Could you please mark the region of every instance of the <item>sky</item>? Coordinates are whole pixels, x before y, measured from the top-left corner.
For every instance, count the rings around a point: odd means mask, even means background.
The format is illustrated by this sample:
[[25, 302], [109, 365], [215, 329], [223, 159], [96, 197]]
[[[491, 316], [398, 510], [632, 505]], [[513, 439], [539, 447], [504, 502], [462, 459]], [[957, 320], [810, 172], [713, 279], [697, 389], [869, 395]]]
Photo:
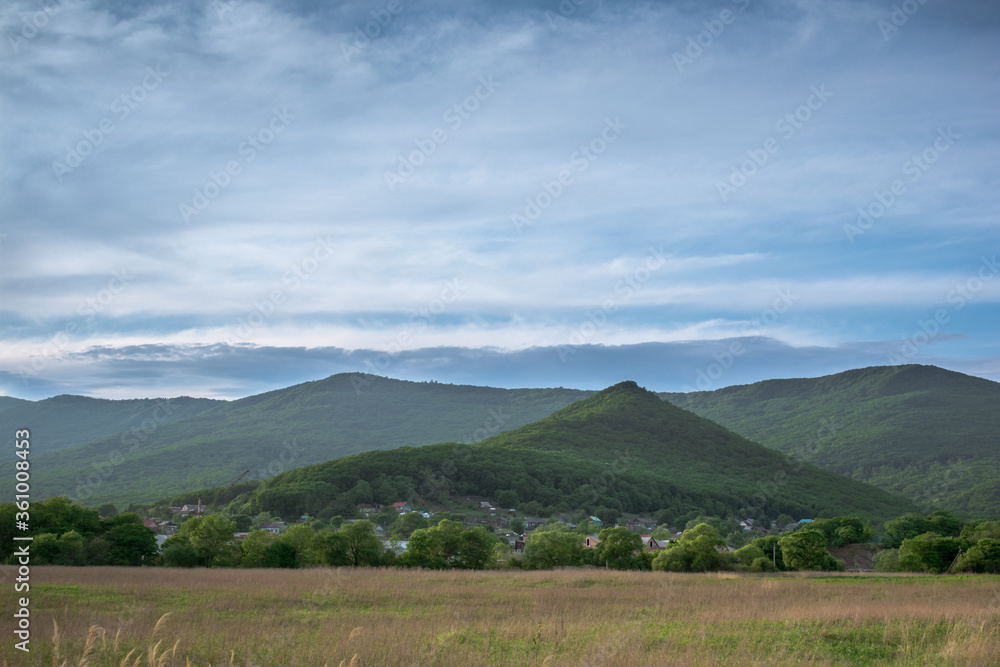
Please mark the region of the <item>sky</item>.
[[991, 1], [905, 0], [634, 2], [588, 0], [301, 2], [116, 2], [47, 0], [4, 3], [0, 29], [0, 394], [34, 400], [65, 393], [114, 398], [190, 395], [232, 399], [344, 372], [489, 386], [602, 388], [629, 378], [658, 392], [704, 390], [780, 377], [813, 377], [866, 366], [921, 362], [1000, 381], [1000, 171], [1000, 5]]

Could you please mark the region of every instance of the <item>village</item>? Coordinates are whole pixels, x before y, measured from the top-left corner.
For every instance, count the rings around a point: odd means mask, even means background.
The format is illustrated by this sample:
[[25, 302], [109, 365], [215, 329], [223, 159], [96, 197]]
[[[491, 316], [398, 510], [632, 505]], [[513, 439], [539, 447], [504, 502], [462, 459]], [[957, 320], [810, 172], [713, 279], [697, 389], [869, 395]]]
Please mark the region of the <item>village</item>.
[[[418, 509], [408, 501], [400, 501], [389, 504], [360, 503], [356, 506], [357, 514], [350, 518], [301, 515], [291, 520], [266, 514], [249, 517], [229, 517], [237, 526], [231, 538], [238, 543], [247, 538], [253, 530], [262, 530], [277, 536], [296, 526], [308, 526], [314, 529], [333, 528], [366, 520], [371, 522], [375, 533], [385, 550], [400, 555], [406, 552], [410, 530], [397, 530], [397, 522], [419, 527], [433, 526], [443, 518], [460, 521], [470, 528], [481, 526], [509, 546], [511, 553], [523, 553], [528, 539], [535, 531], [555, 530], [580, 533], [584, 549], [596, 548], [600, 542], [599, 532], [606, 527], [622, 527], [640, 536], [644, 550], [653, 552], [662, 551], [683, 535], [683, 528], [661, 525], [652, 517], [623, 518], [609, 525], [596, 516], [587, 515], [581, 523], [575, 523], [565, 517], [520, 516], [515, 508], [502, 508], [485, 497], [465, 496], [463, 508]], [[214, 514], [199, 499], [197, 503], [168, 507], [169, 518], [148, 517], [144, 519], [143, 525], [156, 533], [157, 546], [162, 546], [188, 518]], [[797, 530], [813, 520], [805, 519], [780, 525], [772, 521], [766, 528], [752, 518], [730, 519], [731, 526], [742, 533], [736, 544], [719, 545], [717, 550], [730, 552], [758, 537]], [[422, 518], [423, 522], [412, 522], [402, 518], [408, 515]]]

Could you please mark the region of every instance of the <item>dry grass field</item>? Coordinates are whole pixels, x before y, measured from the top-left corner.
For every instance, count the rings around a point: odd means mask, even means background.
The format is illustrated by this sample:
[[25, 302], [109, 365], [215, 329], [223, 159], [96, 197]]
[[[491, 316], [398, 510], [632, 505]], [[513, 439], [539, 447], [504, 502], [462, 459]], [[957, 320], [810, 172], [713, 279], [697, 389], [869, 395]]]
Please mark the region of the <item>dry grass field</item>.
[[[586, 665], [920, 664], [1000, 665], [1000, 577], [679, 575], [591, 570], [544, 572], [441, 572], [351, 569], [271, 570], [173, 570], [169, 569], [36, 567], [32, 569], [31, 603], [33, 638], [30, 656], [14, 649], [11, 633], [5, 633], [0, 661], [8, 665], [371, 665]], [[13, 592], [6, 593], [7, 620], [11, 619]]]

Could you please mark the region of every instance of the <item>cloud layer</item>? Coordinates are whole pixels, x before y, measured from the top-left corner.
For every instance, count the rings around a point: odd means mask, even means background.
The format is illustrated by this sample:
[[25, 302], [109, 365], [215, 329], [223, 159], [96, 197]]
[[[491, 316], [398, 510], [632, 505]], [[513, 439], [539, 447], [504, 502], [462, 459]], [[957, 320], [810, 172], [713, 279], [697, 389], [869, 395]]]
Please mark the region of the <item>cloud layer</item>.
[[394, 359], [385, 375], [483, 384], [599, 387], [629, 377], [665, 390], [689, 386], [731, 340], [745, 340], [747, 352], [717, 385], [784, 375], [816, 375], [854, 366], [917, 360], [997, 379], [998, 201], [1000, 14], [994, 3], [782, 2], [605, 2], [399, 2], [382, 3], [126, 3], [109, 2], [13, 3], [3, 13], [2, 100], [0, 234], [0, 392], [31, 398], [61, 392], [122, 396], [175, 392], [229, 397], [347, 369], [380, 352]]

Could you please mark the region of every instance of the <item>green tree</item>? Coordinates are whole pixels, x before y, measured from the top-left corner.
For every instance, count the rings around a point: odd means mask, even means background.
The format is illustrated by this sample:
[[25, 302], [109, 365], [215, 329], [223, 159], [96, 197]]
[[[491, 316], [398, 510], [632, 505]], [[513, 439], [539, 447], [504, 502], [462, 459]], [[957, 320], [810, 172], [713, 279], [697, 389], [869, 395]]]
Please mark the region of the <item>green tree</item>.
[[352, 564], [348, 551], [349, 545], [347, 537], [341, 531], [335, 532], [328, 530], [321, 530], [315, 534], [307, 550], [307, 559], [311, 562], [329, 566], [346, 566]]
[[140, 517], [134, 513], [122, 513], [104, 522], [108, 528], [102, 535], [108, 546], [108, 565], [127, 566], [152, 565], [159, 553], [154, 531], [144, 526]]
[[947, 571], [958, 554], [960, 546], [959, 540], [953, 537], [940, 535], [933, 532], [928, 532], [921, 535], [904, 540], [899, 549], [900, 566], [907, 570], [915, 570], [933, 573], [942, 573]]
[[582, 564], [584, 551], [583, 540], [579, 534], [560, 531], [536, 531], [527, 538], [524, 550], [524, 566], [528, 569], [549, 569], [555, 567], [576, 566]]
[[163, 565], [167, 567], [175, 567], [192, 568], [202, 564], [202, 560], [196, 549], [187, 540], [179, 540], [168, 545], [169, 540], [163, 544], [162, 559]]
[[57, 564], [73, 566], [81, 566], [87, 564], [84, 538], [73, 529], [62, 534], [59, 538], [59, 558]]
[[400, 515], [393, 525], [392, 532], [392, 536], [399, 540], [408, 540], [415, 530], [428, 528], [428, 524], [427, 520], [417, 512], [411, 512]]
[[111, 518], [118, 514], [118, 511], [115, 505], [111, 503], [106, 503], [101, 505], [97, 509], [97, 513], [106, 519]]
[[729, 569], [732, 559], [728, 552], [722, 552], [718, 549], [724, 546], [724, 542], [720, 537], [715, 527], [706, 523], [701, 523], [685, 531], [679, 539], [655, 557], [652, 564], [653, 570], [679, 572], [713, 571]]
[[[234, 542], [235, 527], [233, 522], [218, 514], [212, 514], [207, 516], [197, 517], [198, 523], [189, 530], [189, 540], [201, 556], [206, 567], [212, 567], [217, 564], [224, 564], [230, 562], [235, 562], [238, 549]], [[190, 524], [191, 519], [182, 526], [182, 532]]]
[[303, 525], [297, 525], [289, 528], [279, 537], [279, 541], [283, 542], [292, 546], [295, 551], [297, 565], [303, 564], [306, 559], [306, 552], [316, 533], [311, 527]]
[[263, 555], [263, 567], [268, 568], [296, 568], [298, 565], [298, 556], [295, 547], [290, 543], [279, 540], [267, 546]]
[[810, 530], [800, 530], [796, 532], [780, 537], [779, 544], [782, 550], [784, 563], [789, 569], [802, 570], [809, 570], [832, 569], [829, 562], [832, 558], [826, 548], [826, 539], [822, 532]]
[[481, 525], [461, 533], [459, 540], [459, 550], [455, 565], [460, 568], [481, 570], [493, 567], [497, 560], [497, 542]]
[[640, 536], [627, 530], [623, 527], [616, 527], [603, 529], [598, 536], [599, 542], [597, 546], [599, 559], [612, 568], [620, 570], [633, 569], [639, 569], [640, 561], [638, 554], [642, 549], [642, 540]]
[[373, 524], [366, 520], [360, 520], [346, 525], [341, 528], [341, 532], [347, 540], [347, 552], [350, 564], [356, 566], [377, 566], [382, 555], [383, 547], [375, 532]]
[[246, 568], [257, 568], [264, 567], [264, 554], [267, 548], [277, 540], [277, 536], [269, 531], [260, 529], [251, 531], [240, 543], [241, 556], [240, 561], [240, 566]]
[[966, 571], [970, 572], [1000, 574], [1000, 540], [989, 538], [983, 538], [974, 546], [960, 556], [955, 564], [954, 571]]
[[507, 510], [517, 508], [518, 502], [518, 497], [516, 492], [512, 490], [504, 490], [497, 493], [497, 503], [500, 508]]
[[524, 521], [521, 517], [517, 516], [512, 518], [509, 526], [512, 531], [518, 534], [523, 534], [525, 529], [525, 525]]
[[252, 517], [246, 514], [237, 514], [231, 517], [236, 532], [247, 532], [251, 529], [253, 521]]

